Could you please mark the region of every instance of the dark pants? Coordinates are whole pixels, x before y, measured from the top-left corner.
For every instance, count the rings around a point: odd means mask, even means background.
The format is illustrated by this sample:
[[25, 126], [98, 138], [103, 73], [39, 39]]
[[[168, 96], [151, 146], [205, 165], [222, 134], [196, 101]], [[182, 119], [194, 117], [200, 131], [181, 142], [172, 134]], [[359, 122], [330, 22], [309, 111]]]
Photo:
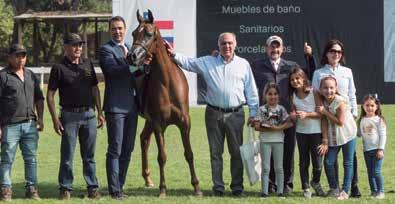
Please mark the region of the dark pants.
[[[287, 188], [291, 190], [293, 189], [293, 185], [294, 165], [294, 160], [295, 142], [296, 142], [295, 135], [295, 127], [292, 127], [285, 130], [284, 131], [285, 136], [284, 139], [284, 155], [283, 159], [284, 179], [284, 189]], [[271, 160], [270, 180], [269, 183], [270, 188], [272, 188], [276, 189], [275, 180], [275, 176], [273, 164], [273, 160]]]
[[299, 154], [299, 164], [300, 174], [302, 189], [310, 189], [309, 180], [309, 176], [310, 156], [311, 158], [311, 162], [313, 167], [312, 172], [312, 181], [316, 183], [320, 183], [320, 178], [322, 170], [322, 156], [319, 155], [318, 151], [318, 147], [321, 143], [321, 133], [311, 134], [296, 133], [296, 137], [298, 146]]
[[222, 157], [224, 149], [224, 141], [226, 137], [230, 159], [230, 168], [232, 180], [230, 186], [233, 192], [239, 191], [243, 191], [243, 167], [239, 148], [242, 144], [243, 140], [243, 129], [245, 118], [244, 111], [241, 107], [238, 112], [226, 113], [212, 109], [213, 108], [207, 106], [205, 116], [206, 127], [209, 145], [213, 187], [213, 191], [224, 192], [224, 184], [222, 175], [223, 167], [223, 159]]
[[135, 139], [137, 123], [137, 113], [133, 111], [127, 114], [119, 113], [110, 113], [106, 112], [107, 129], [108, 139], [108, 145], [106, 157], [106, 165], [107, 173], [108, 189], [110, 194], [121, 192], [125, 181], [130, 160], [132, 152], [134, 148]]
[[96, 136], [97, 134], [95, 114], [92, 108], [88, 111], [78, 113], [63, 111], [62, 110], [60, 120], [63, 125], [64, 129], [61, 139], [61, 158], [58, 178], [60, 189], [67, 190], [72, 190], [73, 174], [73, 158], [77, 139], [77, 137], [80, 143], [80, 152], [83, 164], [83, 176], [86, 182], [88, 189], [98, 189], [98, 182], [96, 176], [96, 165], [94, 157], [95, 156]]

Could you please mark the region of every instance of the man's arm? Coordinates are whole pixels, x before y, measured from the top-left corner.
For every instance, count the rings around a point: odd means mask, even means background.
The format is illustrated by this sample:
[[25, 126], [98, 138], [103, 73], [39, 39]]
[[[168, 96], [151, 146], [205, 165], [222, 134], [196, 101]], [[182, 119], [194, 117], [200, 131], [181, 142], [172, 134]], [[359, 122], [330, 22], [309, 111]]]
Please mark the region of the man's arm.
[[42, 131], [44, 128], [43, 118], [44, 104], [44, 100], [42, 99], [43, 100], [39, 100], [35, 102], [36, 111], [38, 119], [37, 122], [37, 129], [38, 131]]
[[63, 126], [60, 121], [56, 113], [54, 98], [54, 96], [56, 92], [55, 90], [48, 89], [47, 94], [47, 103], [49, 111], [50, 112], [53, 123], [53, 127], [55, 131], [58, 135], [62, 135], [63, 130], [64, 130]]
[[177, 54], [175, 50], [167, 41], [163, 41], [164, 44], [170, 57], [173, 57], [176, 63], [180, 65], [182, 69], [189, 71], [199, 74], [200, 70], [199, 69], [198, 62], [199, 58], [194, 58], [183, 56], [182, 54], [178, 53]]
[[309, 80], [312, 80], [313, 74], [316, 69], [316, 65], [315, 60], [311, 46], [306, 42], [305, 41], [304, 48], [304, 53], [305, 57], [306, 69], [305, 71], [307, 76]]
[[113, 52], [109, 49], [106, 47], [104, 46], [100, 48], [98, 52], [99, 56], [99, 63], [102, 70], [105, 75], [109, 75], [118, 76], [123, 75], [130, 74], [129, 67], [129, 65], [125, 64], [120, 66], [114, 56]]
[[98, 115], [97, 117], [98, 121], [98, 128], [102, 128], [105, 121], [101, 107], [101, 103], [100, 92], [98, 86], [94, 86], [93, 85], [92, 90], [94, 101]]
[[31, 72], [34, 82], [34, 103], [36, 111], [37, 117], [37, 127], [38, 131], [42, 131], [44, 127], [43, 119], [44, 101], [44, 97], [42, 91], [40, 87], [40, 83], [39, 79], [35, 76], [33, 72]]
[[[249, 123], [251, 123], [253, 118], [256, 116], [259, 106], [259, 98], [257, 89], [256, 85], [252, 72], [250, 65], [247, 62], [247, 66], [246, 73], [244, 84], [244, 92], [246, 99], [247, 104], [249, 108], [249, 114], [250, 116]], [[251, 122], [250, 120], [251, 118]]]

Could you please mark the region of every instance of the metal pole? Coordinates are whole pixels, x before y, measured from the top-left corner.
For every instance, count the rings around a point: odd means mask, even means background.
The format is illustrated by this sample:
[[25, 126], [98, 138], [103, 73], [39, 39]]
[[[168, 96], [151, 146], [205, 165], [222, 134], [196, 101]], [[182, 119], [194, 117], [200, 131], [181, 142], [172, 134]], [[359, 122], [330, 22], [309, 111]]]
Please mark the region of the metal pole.
[[40, 86], [42, 90], [44, 87], [44, 67], [39, 68], [41, 69], [40, 72]]

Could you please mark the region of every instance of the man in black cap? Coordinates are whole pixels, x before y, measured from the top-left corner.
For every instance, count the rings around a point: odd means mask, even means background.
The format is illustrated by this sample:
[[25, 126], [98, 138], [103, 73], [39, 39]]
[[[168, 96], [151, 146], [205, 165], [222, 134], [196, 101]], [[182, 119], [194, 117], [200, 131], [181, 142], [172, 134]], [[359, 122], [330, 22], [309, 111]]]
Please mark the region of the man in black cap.
[[[73, 157], [76, 144], [78, 137], [80, 144], [80, 148], [83, 165], [83, 175], [87, 184], [88, 194], [88, 198], [99, 198], [98, 183], [96, 176], [96, 164], [94, 159], [97, 133], [97, 128], [102, 128], [104, 121], [104, 117], [101, 110], [100, 92], [97, 85], [98, 83], [93, 65], [90, 60], [81, 57], [83, 41], [78, 34], [70, 33], [64, 40], [64, 56], [59, 64], [55, 64], [51, 70], [48, 87], [47, 98], [48, 107], [51, 115], [55, 132], [61, 136], [61, 157], [58, 180], [59, 186], [60, 199], [70, 199], [72, 189], [73, 175], [72, 169]], [[59, 89], [59, 103], [61, 107], [60, 119], [58, 117], [55, 108], [54, 96], [57, 89]], [[98, 114], [97, 127], [94, 107], [96, 107]]]
[[13, 44], [9, 50], [9, 55], [8, 59], [9, 65], [0, 71], [0, 132], [1, 144], [0, 177], [1, 192], [0, 193], [0, 200], [5, 201], [11, 201], [12, 196], [11, 183], [11, 168], [15, 158], [15, 152], [19, 143], [25, 166], [25, 185], [26, 191], [25, 196], [31, 199], [40, 200], [37, 188], [37, 172], [36, 153], [38, 141], [38, 131], [43, 131], [43, 102], [44, 98], [40, 87], [40, 83], [32, 71], [25, 68], [26, 60], [27, 60], [25, 47], [20, 44]]

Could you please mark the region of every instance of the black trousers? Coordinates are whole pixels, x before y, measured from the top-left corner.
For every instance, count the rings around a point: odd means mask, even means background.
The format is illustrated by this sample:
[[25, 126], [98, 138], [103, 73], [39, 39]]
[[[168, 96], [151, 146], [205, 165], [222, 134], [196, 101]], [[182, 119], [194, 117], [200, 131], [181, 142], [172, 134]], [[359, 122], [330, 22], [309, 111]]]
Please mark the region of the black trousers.
[[[284, 180], [284, 189], [288, 188], [288, 189], [292, 190], [293, 188], [294, 165], [294, 161], [295, 143], [296, 142], [295, 135], [295, 128], [294, 126], [283, 131], [285, 135], [284, 140], [284, 153], [283, 158]], [[276, 189], [275, 180], [275, 175], [273, 163], [273, 158], [271, 158], [271, 165], [269, 179], [269, 191], [270, 189], [271, 188]]]
[[312, 169], [312, 181], [319, 184], [322, 170], [322, 156], [318, 152], [318, 147], [321, 143], [322, 133], [310, 134], [296, 133], [296, 136], [299, 153], [299, 164], [301, 183], [302, 189], [306, 189], [310, 188], [309, 179], [309, 175], [310, 157], [313, 168]]

